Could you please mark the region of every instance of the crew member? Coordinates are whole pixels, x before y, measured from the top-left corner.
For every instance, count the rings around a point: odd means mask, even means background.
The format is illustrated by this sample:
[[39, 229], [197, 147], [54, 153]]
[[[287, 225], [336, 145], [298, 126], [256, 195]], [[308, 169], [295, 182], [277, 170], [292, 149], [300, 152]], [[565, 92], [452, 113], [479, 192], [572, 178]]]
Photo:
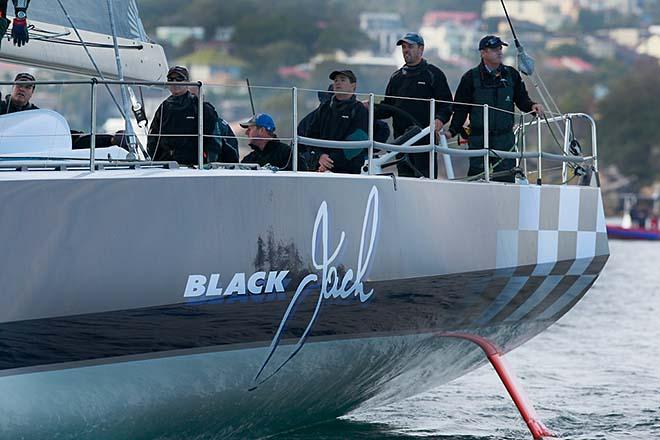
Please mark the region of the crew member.
[[[180, 82], [189, 82], [189, 71], [183, 66], [174, 66], [168, 70], [167, 78], [171, 95], [161, 103], [155, 114], [150, 127], [147, 148], [149, 154], [155, 161], [175, 161], [184, 165], [198, 165], [198, 98], [189, 91], [187, 86], [176, 84]], [[238, 162], [238, 145], [234, 133], [226, 122], [219, 117], [214, 107], [208, 102], [203, 103], [204, 163], [221, 162], [234, 163]]]
[[[368, 133], [369, 113], [356, 98], [355, 93], [357, 82], [356, 75], [350, 70], [335, 70], [328, 76], [333, 82], [333, 90], [334, 94], [331, 99], [323, 103], [315, 110], [305, 135], [310, 138], [343, 141], [360, 141], [369, 139]], [[314, 162], [311, 171], [359, 174], [365, 159], [365, 149], [347, 149], [319, 148], [313, 147], [312, 151], [318, 156], [318, 167]]]
[[[397, 46], [401, 46], [405, 65], [393, 73], [386, 88], [386, 96], [382, 103], [396, 107], [411, 115], [422, 128], [429, 126], [430, 122], [430, 106], [428, 102], [420, 99], [435, 99], [443, 102], [437, 102], [435, 109], [435, 130], [437, 134], [450, 119], [452, 95], [445, 74], [437, 67], [431, 64], [423, 57], [424, 47], [424, 39], [417, 33], [408, 33], [397, 42]], [[398, 163], [399, 176], [413, 177], [419, 173], [429, 178], [430, 172], [429, 153], [415, 153], [409, 154], [410, 162], [415, 169], [404, 163]], [[394, 137], [400, 137], [411, 125], [411, 120], [399, 114], [386, 109], [380, 109], [375, 112], [377, 120], [392, 117]], [[418, 145], [429, 145], [429, 137], [419, 140]], [[401, 99], [402, 97], [418, 99]]]
[[278, 140], [275, 133], [276, 127], [274, 120], [269, 114], [261, 113], [254, 116], [245, 122], [240, 124], [246, 131], [245, 132], [249, 139], [249, 145], [253, 151], [243, 158], [242, 163], [254, 163], [261, 166], [270, 165], [281, 169], [292, 170], [291, 150], [290, 146]]
[[[497, 36], [487, 35], [480, 40], [479, 47], [481, 61], [479, 65], [466, 72], [462, 77], [455, 95], [455, 103], [489, 104], [489, 148], [494, 150], [509, 151], [513, 149], [515, 142], [513, 130], [514, 122], [514, 103], [523, 113], [532, 111], [542, 115], [543, 107], [531, 100], [519, 72], [512, 67], [502, 64], [503, 54], [503, 46], [509, 46]], [[453, 118], [447, 134], [451, 137], [464, 132], [468, 133], [469, 149], [484, 149], [483, 107], [455, 104]], [[511, 171], [515, 166], [515, 160], [490, 157], [490, 164], [494, 167], [493, 171], [498, 174], [493, 177], [494, 181], [515, 182], [515, 176]], [[470, 158], [470, 167], [467, 176], [478, 176], [484, 172], [484, 162], [482, 157]], [[464, 130], [463, 126], [469, 114], [470, 124], [468, 130]]]
[[22, 82], [32, 82], [36, 81], [34, 76], [29, 73], [24, 72], [16, 75], [14, 81], [17, 83], [13, 86], [11, 94], [6, 95], [5, 99], [0, 102], [0, 115], [3, 114], [12, 113], [21, 111], [38, 109], [38, 107], [29, 102], [35, 89], [34, 83], [28, 84]]

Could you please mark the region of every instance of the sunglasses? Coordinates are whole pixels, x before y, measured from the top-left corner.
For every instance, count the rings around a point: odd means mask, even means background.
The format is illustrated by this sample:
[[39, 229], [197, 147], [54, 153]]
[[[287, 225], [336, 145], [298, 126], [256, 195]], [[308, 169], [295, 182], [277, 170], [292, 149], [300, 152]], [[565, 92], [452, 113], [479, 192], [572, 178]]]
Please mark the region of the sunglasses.
[[184, 82], [187, 80], [184, 78], [179, 76], [175, 76], [173, 77], [169, 77], [167, 78], [168, 82]]

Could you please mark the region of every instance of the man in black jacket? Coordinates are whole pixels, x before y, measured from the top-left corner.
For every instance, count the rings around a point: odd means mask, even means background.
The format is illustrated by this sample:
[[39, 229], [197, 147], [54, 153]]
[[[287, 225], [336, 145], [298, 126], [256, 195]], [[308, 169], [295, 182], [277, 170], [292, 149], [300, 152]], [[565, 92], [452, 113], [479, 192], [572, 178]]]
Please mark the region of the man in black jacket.
[[245, 122], [240, 124], [242, 128], [246, 128], [246, 134], [249, 139], [249, 145], [252, 149], [251, 153], [244, 157], [241, 163], [253, 163], [261, 166], [270, 165], [283, 170], [292, 170], [291, 150], [290, 146], [278, 140], [275, 132], [276, 128], [275, 123], [272, 117], [265, 113], [261, 113], [254, 116]]
[[[198, 165], [198, 98], [189, 91], [187, 86], [177, 85], [176, 82], [189, 82], [188, 70], [181, 66], [174, 66], [168, 70], [167, 80], [171, 83], [169, 87], [171, 94], [158, 108], [151, 123], [147, 145], [147, 150], [152, 159], [158, 161], [176, 161], [183, 165]], [[223, 162], [234, 163], [238, 162], [238, 145], [234, 133], [226, 122], [219, 117], [215, 109], [210, 103], [204, 102], [203, 107], [204, 157], [204, 162]]]
[[[494, 150], [509, 151], [513, 149], [515, 142], [513, 130], [514, 124], [514, 105], [524, 112], [532, 111], [542, 115], [543, 107], [531, 100], [519, 72], [512, 67], [502, 64], [503, 55], [502, 48], [509, 45], [496, 36], [487, 34], [479, 43], [481, 63], [464, 74], [456, 91], [455, 103], [489, 104], [489, 148]], [[484, 122], [483, 107], [455, 104], [453, 117], [447, 136], [452, 137], [459, 133], [468, 132], [469, 149], [484, 149]], [[505, 173], [492, 179], [497, 181], [514, 182], [516, 177], [506, 171], [511, 171], [515, 166], [515, 160], [490, 157], [489, 161], [495, 172]], [[484, 173], [484, 161], [482, 157], [470, 158], [470, 167], [467, 176], [478, 176]], [[463, 126], [468, 115], [470, 116], [470, 125], [468, 130], [464, 130]]]
[[38, 107], [29, 102], [35, 89], [35, 84], [22, 84], [21, 82], [35, 81], [35, 77], [28, 73], [23, 72], [16, 75], [14, 81], [17, 82], [13, 87], [10, 95], [6, 95], [5, 99], [0, 102], [0, 115], [3, 114], [12, 113], [21, 111], [38, 109]]
[[[429, 63], [423, 58], [424, 46], [424, 39], [418, 33], [408, 33], [397, 42], [397, 46], [401, 46], [405, 62], [404, 66], [392, 74], [386, 89], [386, 97], [381, 103], [396, 107], [410, 114], [422, 128], [430, 126], [430, 105], [428, 101], [412, 99], [402, 99], [398, 97], [411, 98], [434, 99], [438, 101], [435, 108], [435, 131], [439, 132], [446, 123], [450, 120], [452, 95], [445, 74], [437, 67]], [[392, 117], [393, 121], [394, 137], [399, 137], [412, 125], [410, 120], [389, 110], [383, 109], [376, 112], [376, 119], [384, 119]], [[425, 176], [429, 177], [429, 153], [415, 153], [409, 155], [412, 165]], [[401, 163], [398, 167], [400, 176], [415, 177], [415, 172], [408, 165]], [[429, 137], [419, 140], [418, 145], [429, 145]]]
[[[333, 82], [333, 88], [334, 94], [330, 100], [323, 103], [315, 110], [306, 132], [306, 137], [318, 139], [345, 141], [357, 141], [368, 140], [368, 129], [369, 117], [368, 112], [355, 96], [356, 84], [356, 76], [351, 70], [335, 70], [328, 76]], [[321, 172], [329, 171], [339, 173], [359, 174], [365, 159], [365, 149], [351, 149], [319, 148], [313, 147], [312, 152], [318, 156], [318, 165], [314, 170]]]

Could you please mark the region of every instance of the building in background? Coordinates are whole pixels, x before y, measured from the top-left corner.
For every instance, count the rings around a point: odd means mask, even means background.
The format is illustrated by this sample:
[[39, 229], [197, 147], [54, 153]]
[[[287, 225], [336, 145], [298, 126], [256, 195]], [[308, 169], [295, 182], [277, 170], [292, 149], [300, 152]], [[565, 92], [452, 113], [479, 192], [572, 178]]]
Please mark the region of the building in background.
[[407, 31], [404, 26], [400, 14], [396, 13], [383, 13], [365, 12], [360, 15], [360, 29], [372, 40], [377, 43], [376, 54], [390, 54], [398, 41]]
[[199, 26], [195, 27], [181, 26], [160, 26], [156, 28], [156, 37], [159, 41], [167, 43], [173, 47], [179, 47], [186, 41], [189, 39], [199, 40], [203, 40], [205, 35], [204, 28]]
[[473, 58], [480, 39], [483, 33], [480, 28], [481, 20], [477, 13], [471, 12], [443, 11], [430, 11], [424, 15], [420, 32], [426, 43], [426, 50], [436, 52], [439, 57], [444, 60], [456, 60], [460, 58]]

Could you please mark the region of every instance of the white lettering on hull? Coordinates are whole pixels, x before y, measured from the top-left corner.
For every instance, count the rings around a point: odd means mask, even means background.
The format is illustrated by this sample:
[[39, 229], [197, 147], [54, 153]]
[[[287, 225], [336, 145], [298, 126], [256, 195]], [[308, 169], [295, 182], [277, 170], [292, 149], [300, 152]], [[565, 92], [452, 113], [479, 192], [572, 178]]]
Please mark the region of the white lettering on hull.
[[186, 298], [196, 298], [204, 296], [208, 297], [233, 296], [245, 295], [248, 293], [255, 295], [277, 293], [281, 293], [285, 291], [284, 284], [289, 271], [254, 272], [247, 280], [247, 291], [246, 288], [246, 273], [238, 273], [234, 274], [223, 292], [220, 281], [220, 274], [215, 273], [210, 275], [208, 278], [204, 275], [189, 275], [183, 295]]

